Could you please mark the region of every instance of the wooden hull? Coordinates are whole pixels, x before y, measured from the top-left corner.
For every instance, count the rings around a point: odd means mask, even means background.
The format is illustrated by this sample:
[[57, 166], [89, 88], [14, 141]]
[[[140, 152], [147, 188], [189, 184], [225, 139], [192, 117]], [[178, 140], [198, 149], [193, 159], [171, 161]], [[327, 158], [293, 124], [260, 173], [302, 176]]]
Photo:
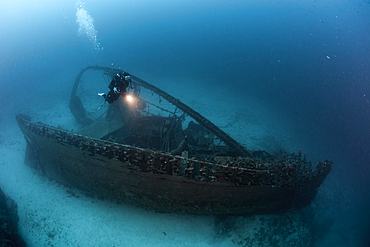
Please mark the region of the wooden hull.
[[[232, 168], [184, 158], [154, 151], [100, 140], [68, 132], [37, 123], [33, 123], [21, 115], [17, 115], [17, 121], [23, 133], [28, 144], [26, 158], [35, 160], [37, 164], [35, 168], [40, 170], [42, 174], [59, 182], [93, 193], [98, 196], [111, 199], [118, 202], [126, 202], [163, 212], [178, 212], [200, 214], [223, 215], [241, 215], [278, 213], [302, 208], [308, 205], [314, 198], [319, 187], [331, 168], [331, 162], [323, 163], [305, 182], [290, 186], [260, 185], [249, 185], [245, 182], [237, 183], [233, 180], [224, 178], [219, 174], [229, 172], [246, 178], [252, 176], [247, 169]], [[237, 181], [248, 181], [241, 178]]]

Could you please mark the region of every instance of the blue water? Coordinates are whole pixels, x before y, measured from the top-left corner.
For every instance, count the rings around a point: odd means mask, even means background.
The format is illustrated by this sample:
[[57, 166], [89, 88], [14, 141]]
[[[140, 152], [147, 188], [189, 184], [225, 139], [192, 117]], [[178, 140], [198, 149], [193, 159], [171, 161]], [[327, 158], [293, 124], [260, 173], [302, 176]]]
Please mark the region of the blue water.
[[[65, 1], [14, 1], [0, 4], [0, 109], [2, 114], [21, 111], [25, 106], [21, 103], [23, 98], [52, 98], [53, 94], [47, 94], [49, 87], [52, 92], [71, 90], [71, 82], [56, 82], [51, 79], [58, 75], [65, 74], [73, 79], [82, 68], [91, 65], [119, 67], [142, 78], [174, 78], [179, 77], [191, 80], [195, 78], [206, 86], [224, 88], [229, 96], [239, 98], [252, 96], [260, 99], [276, 111], [288, 115], [304, 140], [319, 147], [316, 154], [319, 159], [328, 158], [334, 160], [334, 169], [326, 181], [327, 193], [333, 193], [335, 200], [319, 202], [318, 215], [330, 222], [324, 229], [338, 229], [343, 237], [344, 246], [349, 246], [346, 228], [355, 229], [357, 244], [370, 245], [370, 240], [365, 237], [370, 231], [370, 163], [370, 1], [356, 0], [300, 1], [220, 1], [165, 1], [90, 1], [83, 2]], [[325, 235], [325, 231], [317, 231], [317, 247]], [[76, 13], [84, 14], [78, 23]], [[88, 29], [78, 30], [86, 24]], [[325, 149], [321, 148], [324, 141]]]

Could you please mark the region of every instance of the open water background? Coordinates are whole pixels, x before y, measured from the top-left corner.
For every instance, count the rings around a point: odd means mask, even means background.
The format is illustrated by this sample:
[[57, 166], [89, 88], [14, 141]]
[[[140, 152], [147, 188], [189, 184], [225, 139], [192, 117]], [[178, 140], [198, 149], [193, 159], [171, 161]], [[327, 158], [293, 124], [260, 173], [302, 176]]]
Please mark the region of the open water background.
[[[344, 226], [355, 227], [358, 244], [370, 244], [366, 236], [370, 231], [369, 195], [370, 179], [370, 102], [370, 1], [356, 0], [300, 1], [237, 1], [233, 0], [225, 1], [164, 1], [91, 1], [86, 2], [64, 1], [1, 1], [0, 9], [0, 121], [6, 121], [6, 116], [23, 110], [46, 99], [58, 98], [58, 94], [69, 93], [74, 79], [81, 68], [91, 65], [119, 67], [142, 78], [179, 78], [183, 81], [196, 81], [211, 89], [215, 87], [225, 89], [225, 97], [235, 97], [235, 104], [242, 104], [241, 98], [256, 97], [271, 107], [272, 111], [287, 115], [303, 142], [308, 142], [313, 147], [311, 157], [315, 160], [329, 158], [335, 161], [334, 169], [325, 183], [331, 183], [335, 200], [325, 206], [327, 212], [337, 211], [332, 222], [340, 224], [343, 238], [348, 240]], [[346, 206], [338, 210], [338, 202], [343, 202]], [[181, 86], [174, 83], [171, 87]]]

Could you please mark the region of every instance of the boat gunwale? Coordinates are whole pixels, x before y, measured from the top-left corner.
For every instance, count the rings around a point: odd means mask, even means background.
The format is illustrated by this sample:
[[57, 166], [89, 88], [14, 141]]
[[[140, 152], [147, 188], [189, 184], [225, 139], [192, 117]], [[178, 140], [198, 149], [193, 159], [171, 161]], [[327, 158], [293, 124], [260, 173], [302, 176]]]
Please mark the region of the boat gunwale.
[[[36, 134], [41, 135], [45, 135], [49, 138], [53, 138], [60, 143], [74, 146], [77, 148], [88, 150], [89, 146], [93, 145], [96, 150], [104, 150], [104, 152], [97, 154], [110, 159], [116, 159], [122, 162], [127, 162], [132, 163], [132, 157], [128, 157], [122, 158], [122, 154], [128, 156], [134, 152], [137, 156], [145, 157], [149, 157], [155, 160], [162, 160], [159, 169], [153, 169], [153, 172], [160, 173], [172, 176], [181, 176], [179, 172], [172, 172], [168, 173], [168, 169], [161, 170], [163, 163], [165, 168], [169, 165], [178, 164], [183, 164], [190, 174], [183, 177], [194, 181], [194, 175], [191, 173], [195, 165], [199, 165], [199, 170], [203, 174], [198, 174], [198, 178], [195, 179], [203, 179], [199, 181], [229, 183], [234, 186], [255, 186], [278, 187], [289, 187], [298, 189], [306, 187], [315, 187], [316, 190], [330, 171], [332, 166], [332, 161], [327, 160], [318, 164], [315, 170], [305, 177], [298, 177], [299, 174], [292, 174], [286, 178], [290, 181], [296, 179], [295, 182], [281, 184], [276, 181], [276, 183], [264, 183], [260, 182], [256, 184], [248, 183], [244, 183], [247, 178], [251, 176], [269, 176], [277, 172], [277, 170], [270, 170], [267, 168], [276, 168], [272, 162], [270, 167], [266, 167], [262, 164], [259, 165], [263, 168], [259, 170], [242, 167], [236, 167], [229, 164], [224, 164], [212, 163], [184, 157], [150, 149], [146, 149], [124, 144], [94, 138], [82, 135], [62, 129], [47, 125], [39, 122], [35, 123], [22, 114], [18, 114], [16, 117], [18, 124], [26, 127]], [[289, 164], [294, 166], [294, 170], [299, 170], [298, 163]], [[133, 163], [131, 167], [140, 169], [140, 165]], [[320, 175], [323, 177], [320, 182], [315, 181]], [[149, 170], [140, 170], [140, 172], [146, 173]], [[212, 174], [206, 175], [210, 170]], [[237, 157], [242, 160], [243, 157]], [[144, 162], [148, 163], [148, 159]], [[235, 157], [230, 158], [235, 159]]]

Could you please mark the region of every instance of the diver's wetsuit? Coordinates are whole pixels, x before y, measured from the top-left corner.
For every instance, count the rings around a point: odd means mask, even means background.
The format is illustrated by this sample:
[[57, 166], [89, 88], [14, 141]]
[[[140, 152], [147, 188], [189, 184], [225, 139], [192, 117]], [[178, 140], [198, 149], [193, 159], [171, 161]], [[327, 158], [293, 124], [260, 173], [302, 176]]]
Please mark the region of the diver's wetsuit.
[[127, 87], [129, 87], [131, 80], [129, 75], [127, 72], [123, 72], [121, 73], [120, 73], [115, 76], [114, 77], [108, 87], [110, 90], [107, 95], [104, 95], [105, 100], [110, 104], [117, 100], [121, 94], [123, 96], [126, 91]]

